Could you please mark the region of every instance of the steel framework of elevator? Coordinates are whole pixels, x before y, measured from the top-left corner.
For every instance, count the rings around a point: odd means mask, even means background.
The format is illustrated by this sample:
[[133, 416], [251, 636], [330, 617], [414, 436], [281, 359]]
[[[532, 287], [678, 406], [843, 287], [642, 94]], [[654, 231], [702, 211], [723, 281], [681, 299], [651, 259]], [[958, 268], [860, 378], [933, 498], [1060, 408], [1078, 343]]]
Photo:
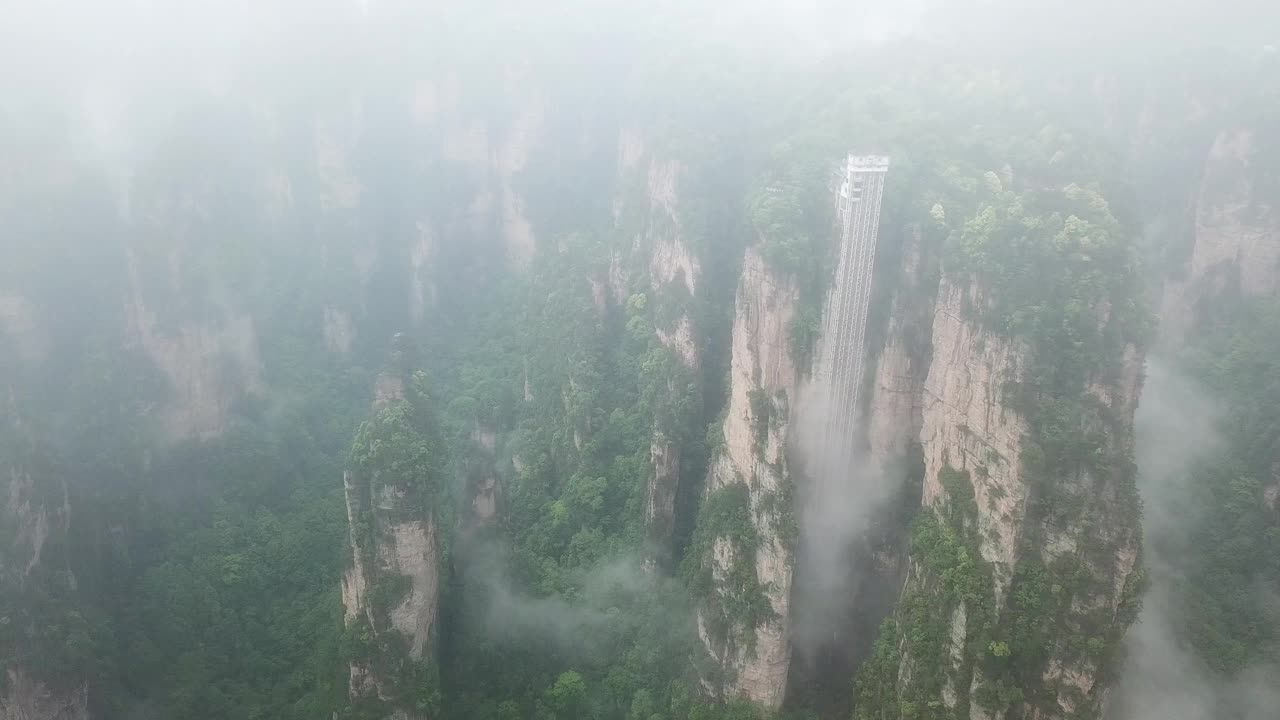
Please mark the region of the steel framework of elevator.
[[865, 338], [884, 183], [890, 161], [888, 156], [849, 154], [833, 179], [837, 221], [841, 235], [839, 259], [833, 285], [827, 300], [814, 380], [824, 384], [830, 402], [824, 444], [852, 442], [865, 370]]

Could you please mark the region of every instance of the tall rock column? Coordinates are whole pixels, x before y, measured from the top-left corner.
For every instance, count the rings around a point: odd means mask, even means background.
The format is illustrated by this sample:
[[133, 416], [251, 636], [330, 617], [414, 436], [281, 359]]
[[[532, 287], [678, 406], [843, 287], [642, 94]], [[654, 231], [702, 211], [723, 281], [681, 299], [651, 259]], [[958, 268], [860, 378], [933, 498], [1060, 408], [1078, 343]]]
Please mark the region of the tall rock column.
[[1219, 133], [1207, 157], [1195, 211], [1195, 240], [1192, 252], [1182, 269], [1181, 278], [1166, 281], [1161, 308], [1161, 338], [1171, 346], [1181, 346], [1188, 332], [1204, 319], [1205, 306], [1228, 290], [1247, 297], [1268, 296], [1280, 291], [1280, 209], [1257, 182], [1256, 133], [1250, 128], [1236, 128]]
[[707, 492], [687, 567], [691, 587], [701, 600], [697, 618], [699, 634], [712, 662], [702, 672], [704, 686], [715, 695], [744, 697], [771, 709], [782, 704], [790, 659], [790, 602], [796, 529], [792, 507], [792, 483], [785, 450], [791, 405], [797, 395], [798, 375], [787, 336], [800, 297], [793, 279], [773, 273], [754, 248], [747, 250], [736, 298], [732, 336], [730, 400], [722, 431], [723, 444], [715, 451], [707, 481]]
[[[1070, 185], [1042, 211], [1031, 196], [999, 192], [957, 235], [939, 284], [930, 337], [931, 352], [921, 400], [919, 442], [924, 462], [922, 505], [912, 529], [907, 577], [898, 606], [858, 679], [858, 718], [1076, 718], [1097, 716], [1122, 634], [1134, 619], [1141, 582], [1139, 510], [1132, 457], [1133, 417], [1139, 391], [1147, 320], [1125, 234], [1096, 193]], [[1054, 268], [1036, 276], [1023, 267]]]
[[[66, 485], [42, 476], [26, 462], [13, 462], [0, 467], [7, 487], [7, 502], [0, 510], [0, 524], [13, 539], [0, 556], [0, 599], [6, 609], [5, 627], [0, 630], [0, 655], [6, 666], [0, 688], [0, 717], [27, 720], [87, 720], [89, 689], [82, 654], [91, 638], [75, 599], [75, 580], [56, 548], [65, 542], [71, 514]], [[66, 634], [61, 637], [47, 638], [45, 629], [54, 627]], [[36, 659], [48, 668], [32, 668], [28, 662]]]
[[876, 353], [866, 417], [866, 430], [870, 456], [877, 472], [887, 476], [900, 477], [910, 445], [917, 441], [921, 424], [923, 384], [927, 374], [937, 278], [936, 259], [926, 255], [921, 228], [917, 226], [907, 230], [899, 242], [901, 255], [893, 278], [895, 285], [888, 300], [888, 310], [883, 343]]
[[652, 569], [669, 564], [677, 499], [683, 472], [687, 470], [685, 446], [694, 430], [701, 406], [698, 379], [701, 363], [699, 345], [694, 327], [694, 309], [702, 266], [685, 239], [690, 230], [681, 211], [681, 191], [689, 170], [679, 161], [651, 157], [638, 132], [623, 130], [619, 137], [618, 165], [620, 191], [614, 202], [614, 219], [623, 245], [612, 256], [608, 283], [616, 302], [627, 303], [631, 293], [644, 292], [645, 308], [627, 307], [629, 317], [643, 309], [652, 325], [641, 381], [643, 400], [654, 416], [650, 448], [650, 472], [646, 488], [644, 519], [648, 543], [645, 567]]
[[[1266, 665], [1274, 631], [1268, 594], [1240, 593], [1237, 588], [1274, 586], [1280, 575], [1241, 549], [1266, 547], [1260, 540], [1280, 522], [1280, 456], [1266, 418], [1274, 418], [1275, 396], [1267, 387], [1276, 370], [1274, 310], [1280, 290], [1280, 197], [1275, 191], [1280, 169], [1271, 153], [1280, 125], [1254, 121], [1245, 126], [1234, 125], [1218, 132], [1204, 160], [1189, 230], [1195, 242], [1181, 264], [1164, 281], [1159, 345], [1151, 360], [1151, 376], [1137, 420], [1140, 488], [1143, 492], [1148, 590], [1140, 623], [1130, 631], [1120, 686], [1106, 708], [1106, 718], [1154, 718], [1168, 715], [1246, 717], [1262, 698], [1245, 679]], [[1211, 660], [1212, 672], [1201, 672], [1205, 660]], [[1233, 647], [1229, 655], [1215, 649]]]
[[393, 720], [424, 720], [435, 716], [438, 699], [435, 647], [439, 589], [441, 542], [437, 503], [442, 480], [443, 446], [422, 374], [396, 370], [382, 375], [376, 382], [373, 415], [358, 431], [344, 481], [352, 558], [342, 580], [351, 704]]
[[88, 720], [89, 685], [87, 681], [92, 635], [83, 615], [66, 547], [72, 512], [67, 484], [59, 475], [57, 468], [40, 452], [14, 407], [13, 389], [5, 387], [0, 398], [0, 479], [6, 490], [4, 504], [0, 506], [0, 527], [6, 540], [0, 548], [0, 607], [4, 608], [5, 619], [0, 628], [0, 661], [5, 666], [0, 681], [0, 717], [24, 720]]
[[647, 389], [654, 416], [650, 448], [651, 470], [646, 494], [645, 521], [655, 564], [664, 565], [670, 558], [676, 499], [685, 464], [684, 447], [700, 408], [697, 379], [700, 363], [691, 314], [695, 279], [696, 264], [677, 237], [656, 240], [650, 270], [650, 284], [656, 301], [654, 339], [664, 369], [656, 384]]

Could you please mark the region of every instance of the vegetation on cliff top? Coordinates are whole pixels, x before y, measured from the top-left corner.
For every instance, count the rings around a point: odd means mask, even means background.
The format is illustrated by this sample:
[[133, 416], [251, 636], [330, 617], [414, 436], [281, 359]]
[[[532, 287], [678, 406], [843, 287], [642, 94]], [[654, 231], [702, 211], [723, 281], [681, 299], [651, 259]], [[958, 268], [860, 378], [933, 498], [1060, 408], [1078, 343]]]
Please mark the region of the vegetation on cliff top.
[[[1140, 350], [1150, 334], [1135, 244], [1149, 213], [1132, 178], [1163, 175], [1164, 160], [1126, 158], [1114, 128], [1154, 113], [1111, 99], [1087, 57], [1053, 71], [967, 53], [946, 64], [914, 48], [782, 68], [770, 54], [723, 47], [684, 17], [632, 7], [598, 28], [539, 9], [487, 15], [465, 8], [410, 10], [348, 34], [351, 18], [324, 2], [315, 12], [345, 28], [291, 57], [263, 59], [256, 39], [242, 48], [261, 65], [204, 73], [187, 94], [157, 93], [117, 107], [111, 90], [66, 102], [40, 91], [0, 108], [0, 151], [15, 164], [0, 193], [0, 404], [0, 470], [33, 477], [33, 508], [72, 507], [70, 533], [51, 533], [37, 565], [23, 573], [14, 512], [0, 513], [0, 669], [20, 666], [59, 690], [88, 683], [95, 718], [383, 718], [383, 703], [351, 700], [346, 662], [363, 659], [396, 677], [393, 704], [444, 719], [758, 720], [774, 714], [704, 690], [695, 672], [704, 655], [694, 610], [710, 607], [709, 636], [751, 644], [743, 630], [775, 618], [752, 557], [762, 540], [751, 513], [772, 514], [784, 543], [796, 540], [789, 491], [752, 499], [748, 481], [704, 488], [724, 420], [735, 288], [746, 246], [801, 292], [787, 347], [802, 373], [809, 363], [834, 262], [827, 182], [831, 165], [851, 149], [891, 153], [879, 267], [899, 260], [899, 240], [916, 236], [950, 282], [982, 289], [970, 320], [1028, 350], [1007, 398], [1032, 426], [1021, 465], [1031, 508], [1016, 568], [994, 568], [980, 558], [972, 485], [981, 469], [943, 472], [946, 504], [918, 515], [909, 531], [915, 578], [858, 677], [859, 718], [952, 718], [974, 700], [997, 711], [1025, 702], [1052, 712], [1043, 676], [1051, 655], [1105, 668], [1136, 606], [1136, 582], [1114, 618], [1076, 609], [1104, 580], [1092, 571], [1137, 525], [1127, 426], [1085, 388], [1116, 383], [1129, 345]], [[1197, 469], [1211, 513], [1189, 533], [1205, 550], [1184, 579], [1192, 645], [1224, 675], [1276, 657], [1275, 612], [1252, 593], [1279, 576], [1274, 498], [1274, 308], [1235, 309], [1187, 363], [1232, 402], [1230, 451]], [[432, 642], [440, 662], [414, 663], [386, 628], [385, 612], [409, 591], [403, 576], [378, 577], [368, 590], [375, 617], [344, 626], [338, 583], [350, 553], [340, 478], [345, 465], [365, 490], [393, 485], [399, 516], [437, 520], [442, 597]], [[423, 374], [406, 375], [405, 396], [360, 425], [387, 341], [402, 330], [421, 342]], [[216, 406], [217, 428], [176, 443], [165, 436], [165, 410], [176, 396]], [[1162, 149], [1230, 115], [1179, 82], [1158, 86], [1165, 101], [1190, 96], [1211, 118], [1145, 138]], [[671, 517], [654, 518], [655, 446], [675, 457]], [[373, 495], [359, 495], [354, 532], [368, 565], [376, 565]], [[146, 116], [138, 152], [110, 141], [113, 117]], [[760, 444], [781, 405], [755, 388], [748, 395]], [[1075, 556], [1045, 557], [1046, 531], [1068, 527], [1082, 540]], [[1274, 137], [1259, 135], [1258, 191], [1274, 194]], [[1157, 191], [1162, 224], [1184, 212], [1185, 186]], [[421, 43], [386, 43], [384, 33], [419, 22], [437, 31]], [[655, 261], [659, 243], [688, 254], [693, 278]], [[469, 503], [483, 484], [493, 489], [490, 518]], [[60, 105], [93, 107], [92, 132]], [[990, 595], [997, 572], [1010, 582], [1001, 608]], [[730, 553], [719, 583], [712, 562], [718, 543]], [[279, 70], [304, 66], [319, 73], [303, 82]], [[1274, 118], [1270, 96], [1247, 117]], [[154, 320], [158, 341], [142, 342], [140, 325]], [[1081, 492], [1081, 477], [1118, 492]], [[1146, 89], [1152, 73], [1143, 63], [1132, 83]], [[967, 629], [958, 641], [950, 631], [962, 609]], [[536, 250], [517, 248], [527, 222]], [[878, 299], [894, 289], [880, 273]]]

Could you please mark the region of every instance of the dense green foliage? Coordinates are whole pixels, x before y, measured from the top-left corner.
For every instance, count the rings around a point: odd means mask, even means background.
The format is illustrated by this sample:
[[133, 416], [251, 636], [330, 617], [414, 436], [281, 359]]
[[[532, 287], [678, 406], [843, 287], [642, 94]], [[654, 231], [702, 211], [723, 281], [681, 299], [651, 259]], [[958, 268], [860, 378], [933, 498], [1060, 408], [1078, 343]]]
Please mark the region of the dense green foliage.
[[1179, 607], [1186, 615], [1185, 637], [1213, 670], [1229, 677], [1252, 665], [1277, 662], [1277, 610], [1271, 599], [1280, 587], [1280, 514], [1277, 510], [1275, 468], [1277, 448], [1276, 404], [1280, 399], [1277, 370], [1280, 347], [1280, 309], [1274, 301], [1233, 301], [1221, 302], [1213, 316], [1216, 320], [1185, 354], [1184, 365], [1220, 399], [1225, 414], [1216, 423], [1223, 445], [1191, 470], [1196, 492], [1193, 501], [1204, 513], [1190, 521], [1187, 543], [1202, 550], [1186, 560], [1185, 575], [1175, 580]]
[[[968, 473], [946, 467], [940, 481], [950, 494], [942, 518], [926, 510], [914, 521], [910, 541], [910, 554], [928, 575], [928, 584], [914, 586], [900, 601], [896, 617], [885, 620], [870, 658], [857, 678], [858, 708], [856, 717], [946, 718], [967, 716], [968, 700], [966, 692], [955, 693], [972, 677], [974, 657], [985, 655], [984, 646], [992, 630], [991, 600], [992, 567], [981, 558], [972, 528], [978, 514]], [[898, 688], [898, 673], [905, 653], [916, 663], [909, 688]], [[959, 698], [954, 709], [942, 706], [944, 687]], [[952, 625], [957, 622], [965, 622], [966, 634], [954, 639]], [[960, 667], [952, 671], [952, 657], [962, 657]]]
[[[757, 576], [755, 554], [761, 541], [752, 518], [750, 490], [744, 482], [734, 482], [711, 491], [700, 509], [698, 526], [683, 569], [688, 590], [694, 597], [710, 602], [711, 611], [704, 615], [708, 633], [721, 646], [732, 641], [732, 646], [745, 647], [749, 652], [755, 645], [755, 626], [773, 619], [774, 613]], [[729, 563], [721, 582], [714, 582], [716, 547], [718, 543], [723, 543], [724, 552], [728, 553]], [[746, 635], [729, 637], [731, 632]]]
[[[348, 563], [350, 573], [360, 573], [365, 590], [355, 617], [345, 621], [341, 644], [343, 659], [376, 680], [376, 692], [351, 688], [352, 702], [339, 716], [356, 720], [382, 718], [397, 710], [433, 715], [439, 712], [441, 701], [434, 637], [428, 639], [421, 657], [411, 656], [408, 639], [392, 625], [391, 612], [403, 603], [417, 581], [438, 584], [445, 574], [438, 569], [449, 559], [449, 535], [440, 531], [441, 523], [453, 516], [446, 472], [447, 454], [424, 372], [413, 370], [407, 343], [398, 337], [391, 370], [379, 377], [375, 386], [374, 415], [359, 427], [348, 460], [349, 470], [344, 479], [344, 498], [347, 505], [351, 558]], [[423, 572], [436, 571], [436, 577], [418, 578], [398, 573], [416, 568], [385, 568], [380, 548], [400, 541], [394, 533], [404, 525], [423, 534], [422, 540], [433, 556], [424, 558]]]
[[[0, 475], [31, 477], [30, 508], [45, 510], [53, 531], [31, 568], [21, 520], [0, 512], [0, 660], [61, 689], [88, 683], [95, 718], [384, 718], [390, 704], [443, 719], [763, 720], [769, 714], [742, 700], [709, 698], [695, 607], [715, 640], [751, 645], [749, 628], [774, 617], [752, 557], [760, 542], [747, 480], [705, 491], [705, 475], [721, 438], [735, 289], [745, 247], [755, 245], [772, 273], [801, 290], [786, 349], [803, 373], [812, 357], [833, 264], [829, 179], [832, 163], [851, 149], [891, 153], [870, 345], [884, 330], [903, 239], [919, 237], [928, 296], [940, 280], [981, 290], [971, 320], [1029, 350], [1007, 397], [1031, 428], [1020, 464], [1031, 508], [1017, 567], [996, 568], [980, 559], [972, 472], [944, 471], [945, 502], [910, 523], [909, 551], [917, 574], [858, 677], [858, 718], [966, 717], [970, 680], [981, 678], [977, 702], [996, 710], [1051, 701], [1041, 680], [1051, 655], [1106, 666], [1137, 602], [1129, 587], [1119, 619], [1076, 610], [1076, 601], [1110, 580], [1091, 572], [1116, 536], [1136, 529], [1138, 509], [1123, 422], [1084, 388], [1118, 381], [1124, 351], [1150, 335], [1135, 251], [1144, 222], [1166, 230], [1188, 220], [1186, 182], [1151, 187], [1151, 178], [1194, 173], [1225, 110], [1151, 130], [1146, 156], [1121, 158], [1111, 116], [1168, 115], [1182, 81], [1149, 91], [1162, 102], [1130, 106], [1151, 73], [1145, 63], [1120, 73], [1117, 111], [1086, 61], [1049, 85], [1034, 70], [983, 56], [942, 64], [914, 49], [783, 68], [768, 55], [720, 45], [685, 16], [629, 7], [600, 24], [538, 9], [487, 14], [463, 7], [414, 11], [329, 48], [324, 43], [246, 70], [236, 93], [143, 103], [147, 134], [122, 194], [117, 170], [74, 155], [76, 118], [49, 97], [0, 109], [1, 151], [17, 168], [0, 189]], [[1204, 549], [1184, 580], [1192, 641], [1214, 668], [1228, 674], [1275, 655], [1275, 610], [1255, 598], [1280, 576], [1276, 514], [1266, 506], [1275, 460], [1275, 308], [1234, 309], [1188, 363], [1231, 401], [1231, 450], [1199, 469], [1211, 513], [1193, 532]], [[412, 586], [408, 577], [369, 570], [368, 615], [344, 623], [339, 580], [356, 553], [370, 568], [386, 521], [432, 517], [438, 532], [441, 604], [426, 658], [412, 662], [386, 617]], [[165, 426], [172, 400], [200, 385], [217, 399], [219, 424], [175, 441]], [[366, 415], [393, 334], [403, 332], [422, 356], [391, 359], [404, 396]], [[388, 702], [349, 695], [351, 662], [392, 678]], [[758, 455], [787, 400], [749, 392]], [[789, 490], [757, 499], [788, 543], [798, 535]], [[1075, 556], [1046, 559], [1034, 549], [1068, 525], [1083, 539]], [[186, 350], [215, 367], [195, 381], [160, 365]], [[386, 42], [416, 21], [434, 30], [427, 42]], [[348, 533], [342, 471], [355, 477], [354, 526]], [[724, 582], [712, 581], [716, 543], [732, 551]], [[950, 624], [960, 610], [967, 619], [955, 669]], [[1262, 125], [1275, 117], [1265, 98], [1240, 114]], [[1270, 136], [1258, 140], [1264, 168], [1280, 147]], [[1187, 249], [1181, 235], [1158, 249], [1174, 259]], [[1009, 581], [1002, 608], [990, 596], [996, 577]], [[1193, 77], [1197, 93], [1230, 73]], [[481, 486], [493, 491], [491, 509], [471, 501]], [[899, 688], [903, 659], [910, 656], [913, 677]], [[1260, 174], [1256, 186], [1274, 193], [1275, 176]], [[396, 507], [373, 507], [386, 488]]]
[[[971, 699], [997, 713], [1023, 704], [1050, 712], [1059, 689], [1042, 681], [1050, 659], [1099, 665], [1111, 662], [1137, 607], [1127, 602], [1119, 619], [1103, 612], [1077, 611], [1080, 599], [1113, 592], [1109, 568], [1114, 547], [1099, 538], [1134, 538], [1139, 508], [1123, 409], [1106, 407], [1087, 388], [1124, 383], [1125, 362], [1148, 341], [1150, 322], [1144, 299], [1131, 211], [1121, 205], [1128, 196], [1113, 183], [1119, 172], [1104, 152], [1105, 138], [1085, 136], [1009, 112], [1005, 122], [1029, 121], [1030, 134], [984, 127], [970, 141], [970, 153], [940, 167], [924, 180], [915, 222], [941, 238], [943, 288], [962, 295], [966, 319], [1012, 347], [1019, 357], [1017, 375], [1001, 379], [1007, 409], [1021, 413], [1029, 426], [1021, 457], [976, 459], [975, 476], [945, 472], [937, 479], [946, 491], [944, 504], [916, 519], [909, 553], [919, 568], [857, 682], [860, 717], [967, 717]], [[985, 482], [986, 462], [1014, 463], [1027, 493], [1027, 517], [1020, 522], [1018, 564], [1014, 567], [990, 566], [977, 553], [981, 537], [972, 485]], [[1056, 533], [1077, 533], [1086, 528], [1078, 554], [1045, 560], [1045, 542]], [[1007, 582], [1008, 591], [997, 607], [992, 578]], [[911, 663], [910, 679], [901, 685], [897, 670], [903, 661]], [[1008, 101], [1007, 89], [994, 89], [996, 101]], [[953, 638], [953, 623], [964, 632]]]

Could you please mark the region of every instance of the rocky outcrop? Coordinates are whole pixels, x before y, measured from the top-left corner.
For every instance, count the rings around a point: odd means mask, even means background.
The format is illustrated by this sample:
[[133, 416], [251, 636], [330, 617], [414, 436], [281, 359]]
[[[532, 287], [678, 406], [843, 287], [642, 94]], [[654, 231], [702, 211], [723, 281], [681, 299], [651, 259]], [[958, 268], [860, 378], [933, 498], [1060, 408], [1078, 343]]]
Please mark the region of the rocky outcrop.
[[34, 679], [21, 668], [7, 668], [4, 687], [0, 694], [0, 717], [9, 720], [85, 720], [89, 719], [88, 704], [88, 687], [86, 682], [68, 690], [54, 691], [46, 684]]
[[354, 330], [350, 314], [344, 311], [326, 306], [322, 313], [322, 332], [325, 345], [330, 351], [345, 354], [351, 352]]
[[687, 369], [696, 370], [699, 362], [697, 345], [693, 333], [690, 302], [696, 295], [699, 264], [677, 234], [673, 236], [660, 236], [652, 238], [650, 270], [650, 290], [656, 294], [664, 293], [669, 296], [665, 300], [679, 305], [673, 319], [666, 323], [655, 322], [655, 333], [662, 346], [672, 352]]
[[345, 624], [355, 647], [349, 663], [349, 692], [353, 702], [376, 705], [391, 717], [413, 720], [429, 717], [408, 696], [435, 678], [434, 642], [440, 585], [438, 522], [433, 507], [438, 440], [419, 375], [386, 373], [375, 384], [373, 418], [361, 427], [352, 456], [351, 468], [344, 476], [344, 492], [348, 519], [351, 560], [341, 582]]
[[421, 325], [426, 316], [428, 307], [436, 302], [436, 289], [431, 275], [434, 270], [433, 259], [434, 241], [429, 223], [424, 220], [417, 223], [418, 239], [410, 249], [409, 262], [409, 318], [416, 325]]
[[7, 338], [14, 344], [19, 358], [25, 362], [36, 362], [43, 359], [48, 350], [49, 340], [47, 333], [37, 314], [36, 308], [21, 295], [0, 293], [0, 338]]
[[618, 153], [619, 185], [624, 189], [614, 198], [613, 218], [623, 236], [624, 246], [615, 250], [605, 282], [592, 281], [598, 307], [604, 304], [606, 283], [614, 301], [622, 305], [632, 291], [644, 291], [653, 323], [654, 339], [669, 363], [652, 398], [654, 415], [650, 447], [650, 470], [643, 513], [650, 547], [644, 564], [651, 570], [669, 564], [676, 498], [680, 487], [684, 446], [698, 405], [689, 395], [697, 395], [697, 376], [700, 369], [699, 348], [693, 326], [693, 301], [697, 294], [701, 265], [686, 244], [680, 214], [680, 186], [688, 171], [681, 162], [651, 157], [639, 132], [625, 129], [619, 132]]
[[[70, 501], [65, 483], [57, 483], [54, 489], [56, 494], [50, 492], [48, 488], [37, 488], [36, 481], [27, 468], [12, 467], [9, 471], [7, 501], [4, 509], [6, 516], [6, 525], [12, 533], [12, 541], [5, 549], [5, 556], [8, 560], [9, 570], [20, 570], [22, 577], [29, 576], [34, 568], [41, 564], [43, 550], [50, 537], [63, 537], [70, 527], [71, 512]], [[51, 505], [50, 499], [61, 501]]]
[[[207, 320], [182, 319], [162, 320], [162, 313], [146, 299], [143, 280], [135, 253], [129, 252], [130, 293], [126, 305], [129, 337], [168, 379], [171, 393], [162, 413], [163, 425], [170, 439], [211, 438], [222, 432], [236, 402], [246, 394], [256, 394], [263, 391], [255, 323], [250, 315], [225, 307], [214, 318]], [[174, 256], [170, 261], [170, 286], [179, 287], [179, 261]]]
[[[902, 700], [937, 703], [973, 718], [1023, 717], [1066, 718], [1097, 710], [1106, 688], [1101, 681], [1122, 633], [1133, 620], [1140, 538], [1130, 456], [1133, 417], [1141, 382], [1142, 354], [1133, 344], [1122, 348], [1108, 372], [1099, 371], [1080, 387], [1082, 442], [1099, 443], [1089, 459], [1055, 449], [1053, 434], [1070, 430], [1038, 428], [1024, 412], [1019, 389], [1037, 348], [996, 332], [981, 321], [989, 297], [976, 278], [963, 283], [944, 275], [940, 282], [930, 338], [931, 354], [923, 387], [918, 441], [924, 460], [923, 506], [930, 520], [913, 543], [903, 600], [897, 674], [888, 681]], [[1094, 307], [1100, 327], [1111, 321], [1106, 301]], [[913, 644], [913, 639], [937, 635], [937, 643]], [[1015, 674], [1010, 672], [1011, 655], [1021, 664]], [[1027, 679], [1030, 667], [1038, 679]]]
[[923, 384], [928, 370], [929, 344], [934, 312], [935, 275], [933, 288], [928, 287], [929, 259], [924, 257], [920, 230], [915, 227], [903, 238], [895, 287], [890, 298], [884, 342], [877, 355], [866, 414], [867, 439], [871, 459], [878, 474], [897, 475], [890, 468], [903, 462], [909, 445], [915, 441], [922, 423]]
[[418, 84], [411, 102], [413, 115], [418, 124], [435, 126], [440, 135], [440, 150], [445, 160], [454, 165], [454, 173], [476, 190], [466, 205], [467, 231], [478, 235], [496, 227], [501, 237], [508, 262], [515, 267], [527, 266], [537, 246], [534, 230], [525, 210], [525, 202], [519, 178], [529, 162], [530, 154], [542, 135], [545, 101], [532, 87], [530, 80], [514, 69], [508, 71], [503, 79], [502, 97], [512, 100], [512, 115], [499, 125], [472, 119], [461, 105], [459, 82], [450, 76]]
[[1280, 210], [1257, 186], [1254, 162], [1255, 132], [1249, 129], [1238, 128], [1219, 132], [1207, 159], [1196, 205], [1194, 246], [1181, 277], [1166, 283], [1161, 311], [1161, 333], [1165, 341], [1177, 347], [1201, 317], [1202, 304], [1228, 291], [1236, 291], [1245, 296], [1274, 295], [1280, 288]]
[[253, 321], [248, 315], [233, 316], [216, 325], [187, 324], [172, 332], [163, 331], [156, 325], [153, 314], [143, 306], [135, 305], [130, 308], [131, 325], [142, 349], [169, 380], [173, 395], [163, 414], [163, 423], [168, 434], [175, 439], [215, 437], [221, 433], [236, 401], [244, 394], [258, 392], [261, 386]]
[[655, 297], [664, 296], [659, 302], [670, 302], [680, 305], [674, 319], [664, 326], [660, 318], [656, 319], [654, 329], [656, 340], [674, 361], [668, 375], [663, 381], [662, 397], [657, 401], [668, 406], [656, 408], [650, 451], [650, 475], [646, 495], [645, 520], [658, 563], [665, 562], [669, 554], [675, 511], [675, 502], [681, 480], [682, 456], [685, 436], [698, 405], [688, 394], [697, 392], [697, 375], [700, 363], [691, 317], [697, 265], [677, 238], [654, 238], [650, 278], [650, 288]]
[[[790, 406], [796, 397], [799, 377], [787, 335], [800, 297], [793, 280], [773, 274], [755, 249], [747, 250], [736, 298], [732, 340], [729, 407], [722, 430], [723, 445], [715, 454], [707, 481], [708, 496], [698, 532], [707, 555], [702, 560], [710, 575], [710, 588], [698, 615], [699, 634], [717, 669], [703, 678], [705, 686], [720, 696], [742, 696], [771, 709], [782, 705], [791, 653], [789, 619], [794, 551], [791, 480], [786, 453]], [[743, 493], [746, 501], [741, 510], [749, 527], [733, 527], [734, 513], [718, 512], [734, 493]], [[731, 607], [755, 607], [755, 611], [744, 615], [726, 609]], [[744, 576], [754, 579], [741, 585]]]
[[[28, 460], [27, 432], [11, 405], [0, 410], [0, 453], [3, 457], [0, 477], [8, 484], [4, 504], [0, 508], [0, 526], [6, 529], [6, 544], [0, 550], [0, 594], [6, 602], [5, 632], [0, 643], [0, 655], [6, 662], [4, 683], [0, 683], [0, 718], [19, 720], [88, 720], [88, 685], [79, 672], [64, 667], [51, 676], [36, 676], [22, 662], [29, 649], [22, 642], [49, 643], [41, 629], [29, 628], [14, 633], [15, 625], [39, 623], [48, 619], [34, 603], [48, 603], [50, 594], [64, 600], [77, 586], [63, 548], [70, 528], [72, 513], [67, 484], [46, 470], [42, 475]], [[57, 646], [42, 648], [42, 654], [58, 653]]]
[[498, 478], [498, 433], [486, 428], [477, 421], [472, 429], [469, 447], [462, 450], [463, 457], [454, 457], [464, 477], [468, 507], [464, 509], [462, 523], [464, 529], [471, 530], [487, 525], [497, 515], [501, 491]]
[[1005, 389], [1009, 383], [1019, 381], [1026, 347], [988, 332], [966, 317], [971, 307], [980, 307], [985, 303], [975, 283], [967, 289], [945, 280], [940, 285], [932, 332], [932, 359], [923, 390], [922, 426], [919, 438], [925, 462], [923, 504], [929, 508], [947, 502], [948, 494], [940, 480], [948, 469], [970, 472], [977, 506], [977, 534], [981, 556], [993, 566], [995, 603], [1002, 599], [1017, 558], [1018, 537], [1025, 515], [1027, 489], [1020, 476], [1021, 445], [1029, 429], [1026, 419], [1012, 410]]

